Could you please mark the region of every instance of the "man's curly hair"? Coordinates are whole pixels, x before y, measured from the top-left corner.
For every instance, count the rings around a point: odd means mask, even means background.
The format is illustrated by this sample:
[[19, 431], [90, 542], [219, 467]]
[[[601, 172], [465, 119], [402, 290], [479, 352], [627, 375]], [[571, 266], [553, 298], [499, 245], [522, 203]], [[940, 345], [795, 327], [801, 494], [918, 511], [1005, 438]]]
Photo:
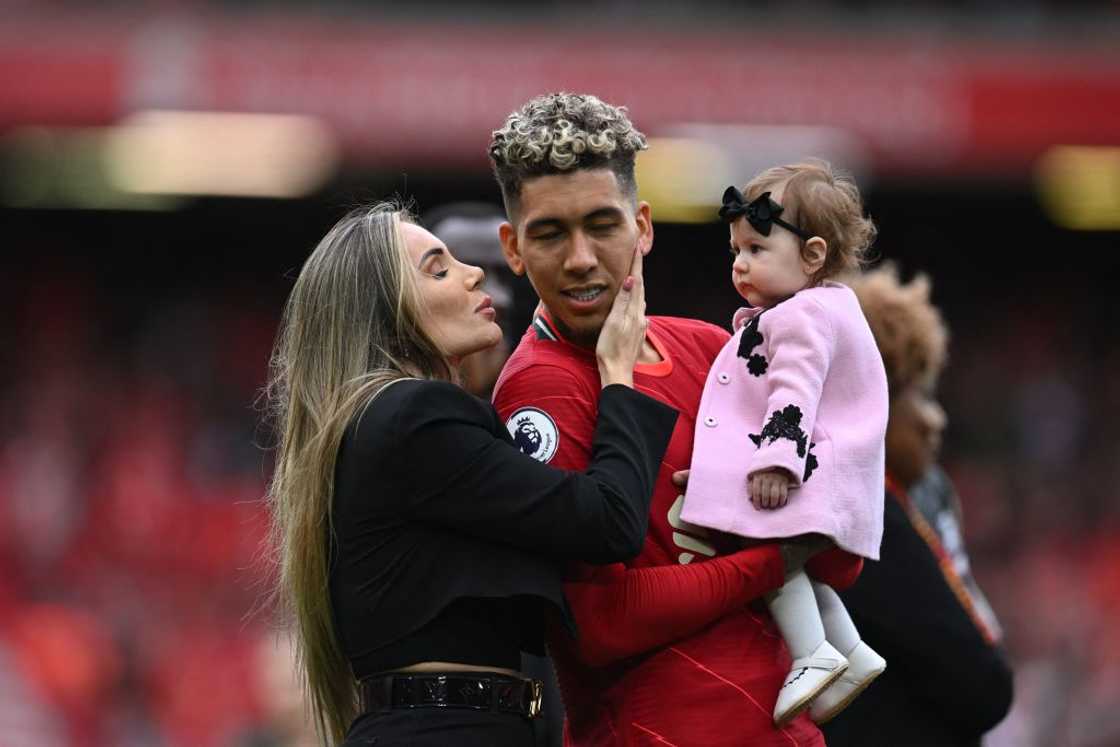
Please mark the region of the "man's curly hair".
[[634, 166], [636, 153], [647, 148], [646, 138], [630, 121], [625, 107], [612, 106], [591, 95], [560, 92], [536, 97], [508, 117], [503, 127], [493, 132], [489, 153], [509, 218], [515, 221], [522, 185], [526, 179], [546, 175], [567, 173], [575, 170], [607, 168], [614, 172], [623, 193], [636, 201]]
[[897, 268], [891, 263], [885, 263], [874, 270], [843, 280], [855, 292], [882, 356], [892, 397], [912, 385], [932, 387], [946, 364], [949, 333], [940, 313], [930, 301], [931, 284], [927, 275], [921, 273], [905, 284], [900, 281]]

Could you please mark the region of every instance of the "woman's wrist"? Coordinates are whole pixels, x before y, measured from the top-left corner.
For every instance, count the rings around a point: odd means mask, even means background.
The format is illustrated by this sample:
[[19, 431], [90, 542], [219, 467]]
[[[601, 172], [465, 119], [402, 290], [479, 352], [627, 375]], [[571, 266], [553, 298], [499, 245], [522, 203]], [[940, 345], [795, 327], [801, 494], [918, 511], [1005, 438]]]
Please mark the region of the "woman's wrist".
[[600, 363], [599, 368], [601, 387], [604, 388], [612, 384], [620, 384], [632, 388], [633, 386], [633, 376], [632, 369], [608, 365]]

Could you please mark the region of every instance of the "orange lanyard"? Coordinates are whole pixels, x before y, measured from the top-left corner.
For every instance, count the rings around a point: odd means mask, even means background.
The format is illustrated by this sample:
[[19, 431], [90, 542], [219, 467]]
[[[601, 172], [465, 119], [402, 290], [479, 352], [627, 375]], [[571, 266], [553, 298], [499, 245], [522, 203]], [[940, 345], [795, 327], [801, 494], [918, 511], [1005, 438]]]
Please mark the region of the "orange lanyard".
[[937, 560], [943, 575], [948, 585], [985, 640], [990, 645], [995, 645], [996, 639], [992, 632], [977, 612], [973, 601], [962, 579], [956, 571], [951, 557], [944, 547], [938, 535], [918, 508], [913, 503], [906, 492], [898, 482], [888, 475], [886, 479], [886, 490], [896, 498], [907, 515], [910, 522], [917, 533], [927, 544]]

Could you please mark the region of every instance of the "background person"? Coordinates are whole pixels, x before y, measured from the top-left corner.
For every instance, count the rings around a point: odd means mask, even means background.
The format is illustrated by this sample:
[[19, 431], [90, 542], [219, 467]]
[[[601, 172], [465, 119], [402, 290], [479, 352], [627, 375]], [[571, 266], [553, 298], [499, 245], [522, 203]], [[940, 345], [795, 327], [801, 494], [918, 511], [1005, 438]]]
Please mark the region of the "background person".
[[840, 595], [865, 638], [889, 660], [891, 666], [847, 710], [823, 727], [829, 745], [926, 745], [943, 747], [974, 745], [1008, 713], [1012, 698], [1012, 672], [999, 645], [999, 630], [988, 623], [981, 600], [974, 598], [942, 541], [909, 494], [931, 473], [947, 418], [936, 397], [937, 381], [945, 365], [948, 333], [937, 309], [930, 303], [930, 281], [924, 275], [902, 284], [894, 267], [887, 265], [851, 281], [883, 357], [891, 392], [890, 415], [886, 440], [887, 480], [881, 562], [867, 564], [857, 583]]

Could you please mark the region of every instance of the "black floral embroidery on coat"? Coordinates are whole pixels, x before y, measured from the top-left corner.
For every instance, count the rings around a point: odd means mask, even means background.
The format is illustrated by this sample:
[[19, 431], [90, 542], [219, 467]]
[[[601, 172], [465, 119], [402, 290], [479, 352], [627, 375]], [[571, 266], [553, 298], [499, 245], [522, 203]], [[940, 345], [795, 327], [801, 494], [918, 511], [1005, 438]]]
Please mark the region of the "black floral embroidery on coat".
[[751, 440], [760, 447], [763, 440], [773, 443], [780, 438], [785, 438], [795, 441], [798, 447], [797, 453], [800, 458], [805, 456], [808, 438], [800, 426], [803, 415], [799, 407], [790, 403], [781, 411], [773, 412], [769, 422], [765, 425], [760, 434], [750, 434]]
[[761, 313], [748, 321], [744, 326], [737, 353], [738, 357], [748, 360], [747, 368], [749, 372], [756, 377], [765, 373], [768, 367], [768, 361], [764, 356], [753, 353], [754, 348], [761, 344], [765, 339], [758, 329]]
[[811, 451], [813, 444], [808, 443], [808, 437], [800, 427], [803, 416], [802, 412], [796, 405], [790, 404], [781, 410], [773, 412], [770, 419], [759, 434], [749, 434], [749, 438], [760, 448], [764, 439], [771, 444], [780, 438], [784, 438], [794, 441], [797, 445], [797, 456], [806, 457], [807, 451], [806, 467], [803, 482], [809, 479], [810, 475], [819, 465], [817, 458]]
[[806, 467], [802, 482], [807, 482], [812, 473], [819, 465], [816, 455], [812, 452], [812, 448], [817, 444], [814, 443], [810, 443], [806, 463]]

